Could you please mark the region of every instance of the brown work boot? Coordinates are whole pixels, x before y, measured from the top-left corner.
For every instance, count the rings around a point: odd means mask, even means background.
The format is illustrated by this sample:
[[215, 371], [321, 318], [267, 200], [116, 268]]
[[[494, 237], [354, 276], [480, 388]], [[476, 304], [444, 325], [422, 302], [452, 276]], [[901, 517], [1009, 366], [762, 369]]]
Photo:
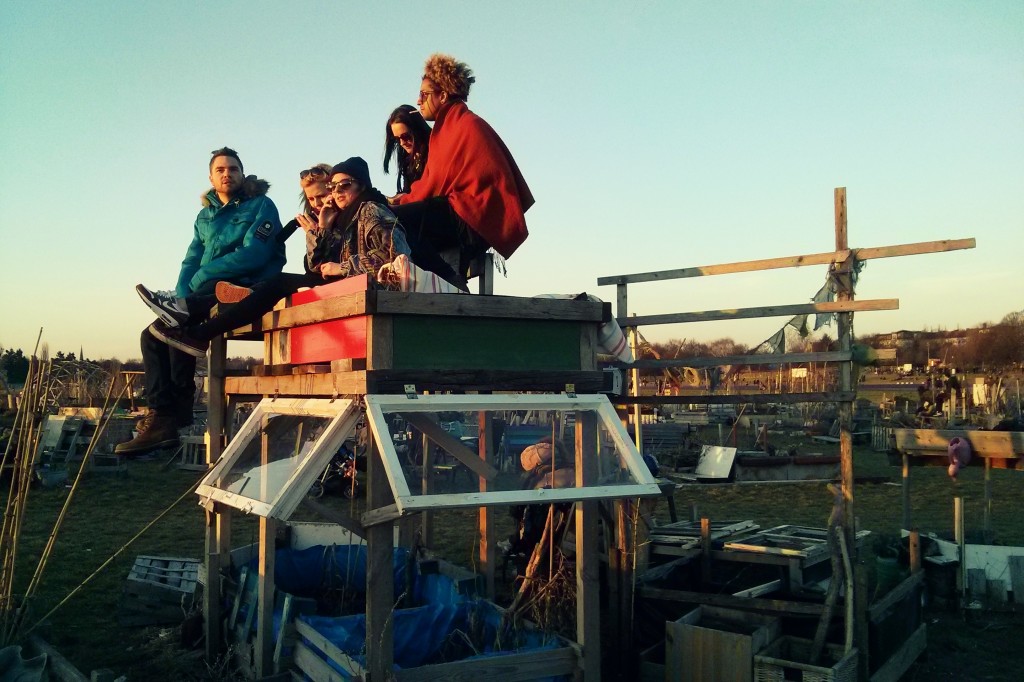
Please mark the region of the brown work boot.
[[179, 446], [179, 438], [175, 415], [164, 415], [151, 410], [143, 419], [137, 436], [130, 441], [116, 445], [113, 451], [117, 454], [139, 455], [159, 449]]

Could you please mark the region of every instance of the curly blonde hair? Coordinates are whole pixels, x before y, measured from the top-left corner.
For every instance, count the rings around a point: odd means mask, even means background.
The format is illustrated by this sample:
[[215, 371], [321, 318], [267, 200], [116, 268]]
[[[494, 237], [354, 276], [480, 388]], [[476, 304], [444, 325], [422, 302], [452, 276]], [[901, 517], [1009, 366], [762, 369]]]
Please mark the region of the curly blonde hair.
[[456, 61], [452, 56], [440, 53], [434, 53], [426, 60], [423, 78], [428, 79], [434, 83], [451, 97], [463, 100], [467, 100], [470, 88], [475, 81], [472, 71], [465, 63]]

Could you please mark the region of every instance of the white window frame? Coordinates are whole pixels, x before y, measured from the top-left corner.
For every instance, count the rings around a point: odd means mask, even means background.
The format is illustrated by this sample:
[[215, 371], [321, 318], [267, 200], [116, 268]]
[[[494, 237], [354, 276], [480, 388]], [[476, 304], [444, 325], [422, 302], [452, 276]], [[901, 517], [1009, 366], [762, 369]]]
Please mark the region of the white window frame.
[[[264, 398], [256, 407], [228, 445], [215, 465], [206, 475], [196, 490], [200, 498], [200, 505], [208, 507], [212, 502], [218, 502], [245, 512], [286, 521], [308, 492], [310, 487], [348, 436], [352, 433], [361, 414], [357, 401], [345, 398], [330, 399]], [[313, 444], [305, 459], [281, 487], [269, 503], [218, 487], [219, 479], [239, 461], [250, 441], [259, 435], [264, 418], [276, 415], [322, 417], [332, 419]]]
[[[631, 498], [661, 496], [661, 490], [622, 424], [606, 395], [530, 394], [470, 394], [466, 395], [365, 395], [367, 422], [380, 449], [397, 511], [401, 516], [416, 511], [455, 508]], [[630, 484], [574, 488], [499, 491], [424, 495], [412, 493], [390, 435], [385, 412], [416, 412], [425, 413], [443, 411], [473, 412], [496, 410], [520, 410], [593, 411], [614, 442], [636, 484]]]

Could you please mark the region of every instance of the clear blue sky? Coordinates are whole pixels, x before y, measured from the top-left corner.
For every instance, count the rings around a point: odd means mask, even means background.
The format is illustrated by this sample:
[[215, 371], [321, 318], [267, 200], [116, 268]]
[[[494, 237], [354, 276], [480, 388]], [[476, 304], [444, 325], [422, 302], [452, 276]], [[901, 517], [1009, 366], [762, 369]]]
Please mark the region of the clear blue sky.
[[[901, 298], [901, 311], [857, 315], [857, 333], [924, 326], [967, 327], [1024, 308], [1024, 2], [608, 2], [432, 3], [106, 2], [0, 2], [0, 346], [31, 350], [40, 326], [52, 352], [85, 350], [87, 357], [139, 357], [138, 332], [152, 319], [132, 288], [138, 281], [159, 289], [173, 286], [207, 179], [208, 152], [225, 144], [240, 150], [246, 169], [272, 182], [271, 195], [286, 221], [297, 209], [297, 172], [315, 162], [364, 156], [380, 189], [391, 191], [394, 180], [381, 172], [384, 120], [396, 104], [415, 102], [423, 61], [432, 51], [445, 51], [470, 64], [478, 77], [468, 103], [504, 137], [538, 200], [527, 216], [531, 236], [495, 283], [497, 294], [592, 293], [614, 301], [614, 287], [596, 287], [597, 277], [832, 250], [834, 186], [848, 187], [850, 245], [871, 246], [976, 236], [974, 251], [873, 261], [863, 273], [858, 298]], [[646, 314], [806, 302], [824, 281], [824, 267], [797, 270], [639, 285], [631, 289], [631, 311]], [[754, 344], [771, 335], [785, 319], [645, 329], [648, 339], [733, 337]], [[301, 241], [291, 240], [287, 270], [300, 270]]]

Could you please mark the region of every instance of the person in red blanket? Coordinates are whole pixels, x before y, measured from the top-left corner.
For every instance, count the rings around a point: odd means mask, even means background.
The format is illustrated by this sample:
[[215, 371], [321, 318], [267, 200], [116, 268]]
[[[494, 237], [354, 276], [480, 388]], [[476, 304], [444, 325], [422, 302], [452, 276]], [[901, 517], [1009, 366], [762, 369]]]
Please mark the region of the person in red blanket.
[[[503, 258], [508, 259], [528, 236], [524, 213], [535, 203], [532, 194], [507, 147], [487, 122], [469, 110], [466, 101], [475, 78], [467, 65], [445, 54], [434, 54], [427, 59], [417, 102], [424, 119], [434, 122], [429, 145], [430, 151], [422, 177], [411, 185], [409, 192], [393, 198], [393, 211], [404, 227], [409, 240], [414, 262], [465, 289], [466, 270], [472, 260], [492, 248]], [[457, 248], [459, 256], [454, 268], [441, 259], [438, 252]]]

